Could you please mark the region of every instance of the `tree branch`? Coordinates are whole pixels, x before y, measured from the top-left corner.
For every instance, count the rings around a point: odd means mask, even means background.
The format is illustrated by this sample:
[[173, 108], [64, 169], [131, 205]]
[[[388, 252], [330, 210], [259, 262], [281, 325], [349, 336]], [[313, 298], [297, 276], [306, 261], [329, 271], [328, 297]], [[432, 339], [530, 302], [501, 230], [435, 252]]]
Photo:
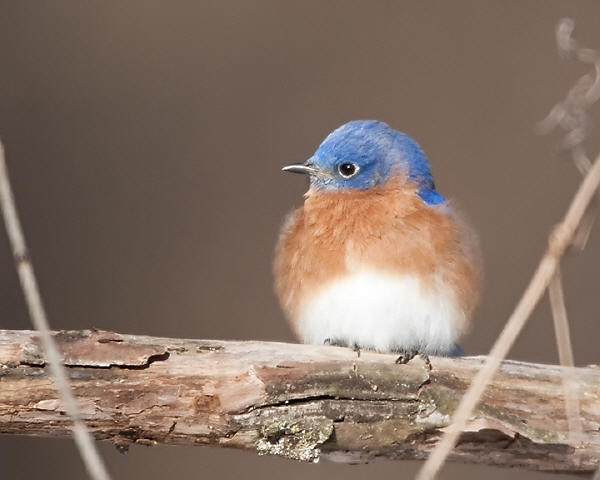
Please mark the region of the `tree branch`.
[[[98, 439], [108, 439], [124, 450], [131, 444], [208, 444], [255, 450], [260, 454], [275, 454], [301, 460], [316, 461], [321, 456], [343, 462], [362, 462], [378, 457], [393, 459], [423, 459], [437, 442], [464, 391], [482, 365], [485, 357], [432, 358], [433, 370], [429, 371], [419, 359], [407, 365], [395, 365], [394, 356], [362, 351], [360, 358], [350, 349], [264, 342], [240, 342], [174, 339], [127, 335], [95, 330], [53, 333], [67, 366], [72, 388], [89, 431]], [[591, 472], [600, 461], [600, 367], [576, 368], [580, 389], [581, 422], [586, 442], [571, 442], [560, 393], [563, 367], [505, 361], [468, 423], [451, 458], [460, 461], [559, 472]], [[0, 330], [0, 433], [65, 437], [71, 434], [69, 422], [49, 376], [37, 332]]]

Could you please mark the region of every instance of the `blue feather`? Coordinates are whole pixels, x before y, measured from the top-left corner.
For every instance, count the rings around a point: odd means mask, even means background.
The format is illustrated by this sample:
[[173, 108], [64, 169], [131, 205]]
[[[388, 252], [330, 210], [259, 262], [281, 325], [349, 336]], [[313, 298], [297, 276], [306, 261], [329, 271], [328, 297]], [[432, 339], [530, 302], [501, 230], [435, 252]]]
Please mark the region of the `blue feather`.
[[[409, 179], [415, 182], [419, 188], [418, 195], [427, 205], [438, 205], [445, 201], [435, 188], [428, 160], [419, 145], [406, 134], [393, 129], [383, 122], [372, 120], [358, 120], [346, 123], [335, 130], [324, 140], [307, 163], [315, 166], [321, 174], [314, 175], [311, 180], [314, 188], [327, 190], [348, 189], [357, 189], [362, 190], [383, 184], [392, 177], [399, 175], [408, 175]], [[356, 166], [356, 174], [350, 177], [345, 177], [340, 174], [340, 166], [346, 163], [350, 163]]]

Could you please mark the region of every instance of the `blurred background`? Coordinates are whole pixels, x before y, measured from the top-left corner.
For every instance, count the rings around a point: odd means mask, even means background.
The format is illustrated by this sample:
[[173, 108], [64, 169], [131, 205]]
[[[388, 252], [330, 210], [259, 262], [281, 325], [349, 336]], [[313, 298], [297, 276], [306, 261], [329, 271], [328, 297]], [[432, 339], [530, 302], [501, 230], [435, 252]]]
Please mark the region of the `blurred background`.
[[[581, 176], [558, 150], [559, 135], [540, 137], [534, 128], [586, 67], [557, 58], [554, 31], [559, 18], [570, 15], [577, 21], [576, 37], [584, 44], [600, 49], [600, 4], [595, 1], [315, 1], [184, 1], [54, 2], [2, 2], [0, 17], [0, 127], [18, 204], [52, 326], [61, 329], [101, 328], [123, 332], [175, 337], [293, 341], [272, 291], [271, 266], [273, 249], [283, 215], [301, 203], [306, 180], [280, 172], [281, 165], [306, 160], [329, 131], [351, 119], [378, 118], [416, 138], [429, 156], [440, 192], [460, 204], [481, 234], [486, 270], [485, 295], [472, 332], [462, 343], [470, 355], [488, 351], [529, 279], [545, 247], [548, 232], [562, 216]], [[105, 442], [100, 447], [114, 478], [206, 477], [259, 479], [282, 475], [288, 478], [411, 478], [420, 464], [409, 462], [349, 466], [323, 462], [315, 466], [243, 452], [201, 447], [133, 447], [126, 456]], [[584, 253], [566, 258], [563, 271], [577, 364], [598, 363], [600, 234], [596, 228]], [[85, 472], [71, 441], [0, 436], [0, 457], [3, 479], [82, 479]], [[513, 359], [557, 363], [550, 311], [544, 298], [511, 353]], [[29, 329], [30, 325], [3, 231], [0, 237], [0, 329]], [[506, 470], [449, 464], [440, 478], [506, 478]], [[545, 474], [510, 471], [513, 480], [550, 478]], [[591, 155], [598, 153], [600, 142], [593, 138], [588, 143]]]

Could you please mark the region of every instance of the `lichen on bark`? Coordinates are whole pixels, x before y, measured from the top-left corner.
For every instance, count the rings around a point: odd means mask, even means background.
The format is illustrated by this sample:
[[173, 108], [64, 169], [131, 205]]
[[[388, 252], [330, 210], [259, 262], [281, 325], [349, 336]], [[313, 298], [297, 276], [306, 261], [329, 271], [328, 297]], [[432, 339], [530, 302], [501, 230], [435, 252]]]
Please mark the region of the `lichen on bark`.
[[274, 417], [262, 426], [256, 447], [259, 454], [263, 455], [267, 454], [283, 456], [288, 458], [315, 463], [319, 461], [321, 450], [317, 447], [328, 440], [333, 432], [333, 420], [323, 416], [316, 416], [290, 420], [286, 415], [278, 418]]

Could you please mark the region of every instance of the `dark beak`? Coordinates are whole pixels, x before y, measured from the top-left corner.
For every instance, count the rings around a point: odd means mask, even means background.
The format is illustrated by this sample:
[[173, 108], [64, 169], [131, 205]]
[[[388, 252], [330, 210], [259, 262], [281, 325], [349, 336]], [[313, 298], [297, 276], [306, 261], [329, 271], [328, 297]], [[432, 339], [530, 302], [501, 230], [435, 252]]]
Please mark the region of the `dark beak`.
[[282, 168], [283, 171], [288, 172], [304, 174], [309, 175], [315, 175], [318, 171], [312, 164], [308, 164], [304, 163], [305, 164], [294, 164], [288, 165]]

